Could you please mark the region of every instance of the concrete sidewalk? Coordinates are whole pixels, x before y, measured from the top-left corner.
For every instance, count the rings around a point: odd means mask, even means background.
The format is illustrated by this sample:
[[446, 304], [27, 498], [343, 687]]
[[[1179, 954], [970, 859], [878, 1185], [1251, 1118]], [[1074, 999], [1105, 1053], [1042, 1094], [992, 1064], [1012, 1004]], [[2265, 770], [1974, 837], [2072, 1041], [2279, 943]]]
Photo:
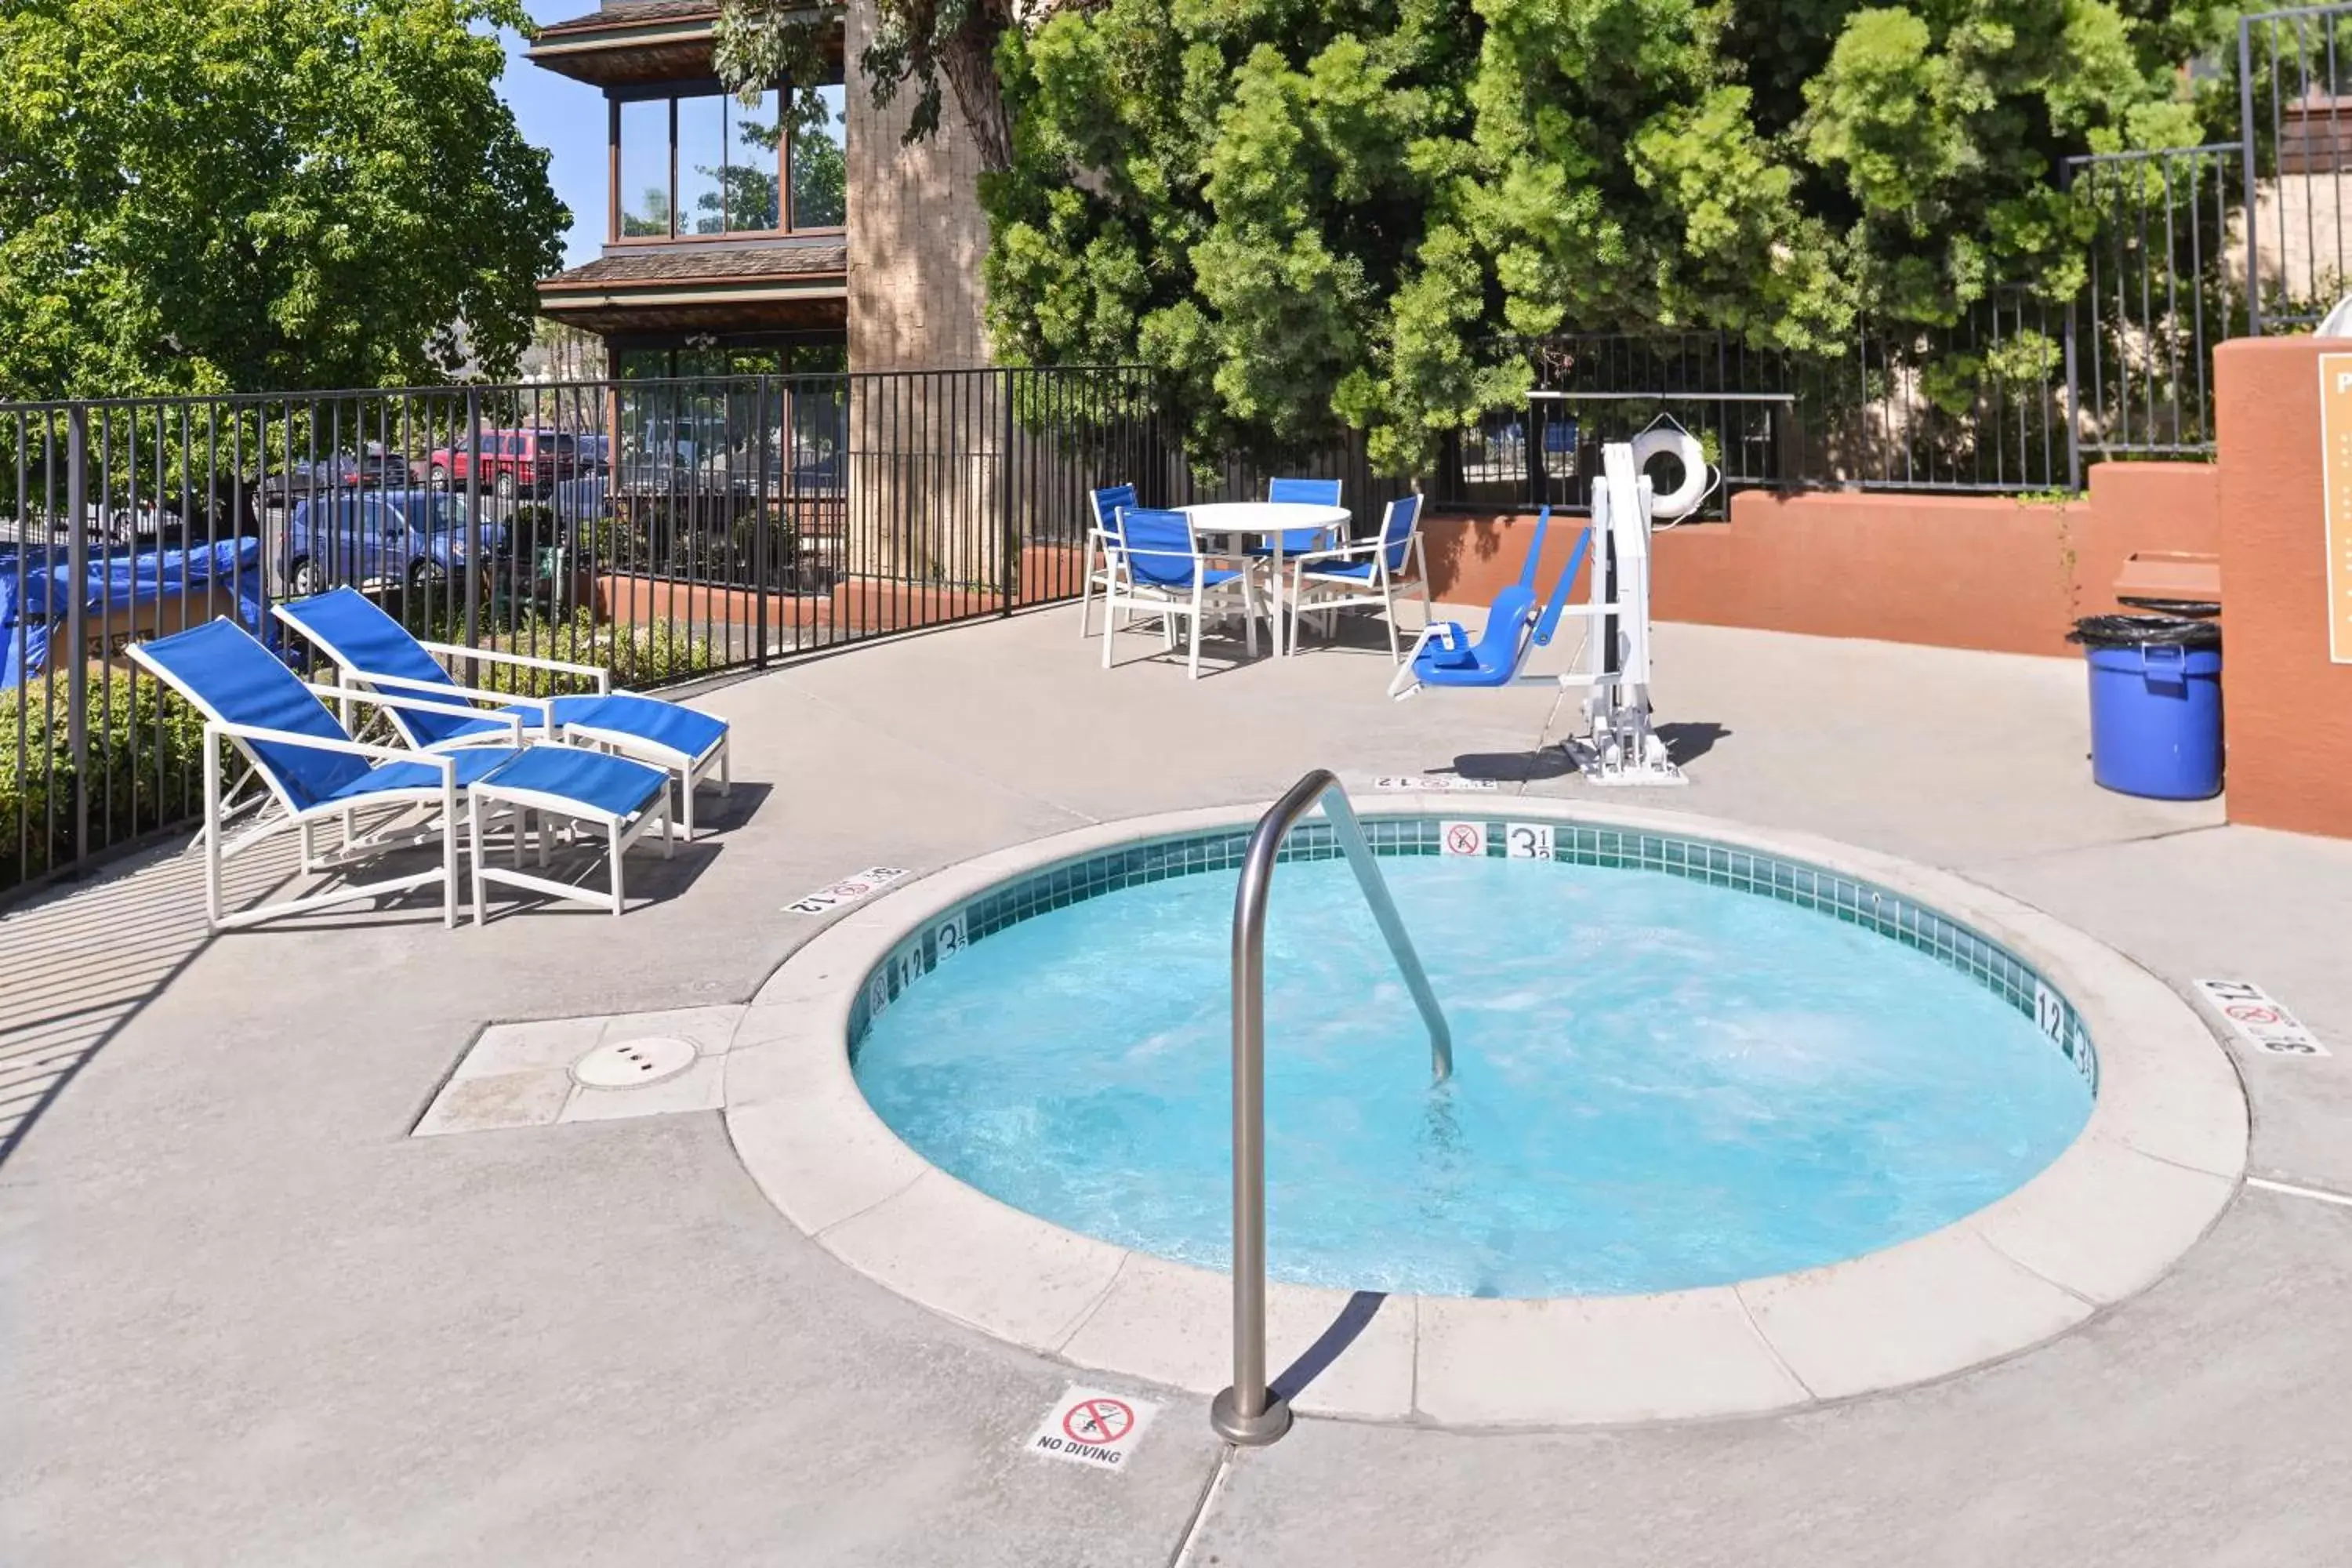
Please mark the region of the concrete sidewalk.
[[[1275, 795], [1306, 769], [1486, 775], [1548, 796], [1584, 787], [1538, 748], [1574, 723], [1541, 689], [1388, 704], [1386, 651], [1317, 647], [1189, 682], [1138, 633], [1106, 675], [1066, 609], [845, 652], [723, 687], [700, 700], [736, 721], [736, 791], [709, 841], [632, 868], [632, 889], [659, 900], [624, 918], [536, 910], [451, 933], [422, 909], [357, 912], [205, 939], [184, 861], [159, 861], [0, 921], [0, 1053], [34, 1039], [51, 1079], [79, 1063], [0, 1166], [1, 1541], [7, 1563], [1168, 1563], [1189, 1535], [1193, 1563], [2325, 1563], [2351, 1538], [2352, 1206], [2252, 1189], [2163, 1283], [2042, 1350], [1947, 1383], [1797, 1416], [1664, 1428], [1496, 1435], [1311, 1421], [1224, 1473], [1199, 1400], [1171, 1396], [1127, 1472], [1034, 1459], [1023, 1443], [1073, 1373], [917, 1309], [835, 1264], [764, 1203], [709, 1112], [411, 1140], [408, 1131], [486, 1022], [740, 1002], [819, 922], [782, 911], [792, 898], [875, 862], [926, 869], [1089, 821]], [[2127, 801], [2089, 784], [2078, 665], [1672, 626], [1659, 628], [1657, 700], [1693, 784], [1643, 804], [1815, 832], [1951, 868], [2077, 923], [2179, 986], [2210, 974], [2265, 984], [2337, 1050], [2325, 1060], [2239, 1059], [2255, 1114], [2252, 1169], [2283, 1184], [2351, 1193], [2352, 846], [2222, 827], [2219, 807]]]

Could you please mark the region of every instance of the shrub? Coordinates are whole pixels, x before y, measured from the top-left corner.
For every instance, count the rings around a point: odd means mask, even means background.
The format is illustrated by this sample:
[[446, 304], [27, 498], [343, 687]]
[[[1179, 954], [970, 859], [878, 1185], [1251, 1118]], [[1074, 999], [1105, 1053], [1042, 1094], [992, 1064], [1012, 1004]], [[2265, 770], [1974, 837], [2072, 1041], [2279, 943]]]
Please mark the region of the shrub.
[[[185, 818], [201, 806], [203, 729], [202, 718], [150, 677], [133, 681], [128, 669], [94, 666], [52, 670], [15, 689], [0, 690], [0, 889], [11, 889], [85, 855]], [[78, 768], [72, 752], [68, 719], [70, 685], [75, 679], [87, 679], [85, 757]], [[77, 839], [77, 789], [88, 790], [89, 842]]]
[[[483, 640], [487, 647], [607, 668], [617, 687], [647, 688], [689, 679], [719, 668], [720, 653], [690, 628], [667, 620], [646, 625], [598, 624], [591, 611], [583, 607], [561, 619], [527, 616], [509, 629], [492, 630]], [[593, 689], [586, 680], [529, 668], [485, 662], [478, 666], [477, 680], [483, 689], [536, 696], [559, 695]], [[439, 640], [463, 641], [461, 635]]]

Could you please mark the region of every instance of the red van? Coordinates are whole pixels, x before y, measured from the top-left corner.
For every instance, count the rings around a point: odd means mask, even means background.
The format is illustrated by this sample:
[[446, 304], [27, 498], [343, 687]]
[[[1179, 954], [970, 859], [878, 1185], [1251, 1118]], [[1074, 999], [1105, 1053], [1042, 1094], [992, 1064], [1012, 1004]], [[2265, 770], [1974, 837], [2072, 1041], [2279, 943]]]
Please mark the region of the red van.
[[[501, 499], [510, 499], [520, 493], [546, 494], [560, 480], [575, 477], [581, 468], [575, 440], [571, 434], [546, 428], [483, 429], [480, 440], [480, 484]], [[433, 449], [427, 456], [429, 483], [437, 488], [460, 488], [473, 481], [472, 451], [463, 440]]]

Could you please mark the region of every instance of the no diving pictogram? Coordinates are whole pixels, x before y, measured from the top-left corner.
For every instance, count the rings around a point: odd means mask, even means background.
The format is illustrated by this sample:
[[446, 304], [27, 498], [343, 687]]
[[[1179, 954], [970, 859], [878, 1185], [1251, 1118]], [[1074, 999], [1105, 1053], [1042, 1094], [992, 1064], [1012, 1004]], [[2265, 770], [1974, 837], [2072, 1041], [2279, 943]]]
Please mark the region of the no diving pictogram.
[[1442, 824], [1442, 845], [1444, 854], [1451, 856], [1477, 856], [1486, 853], [1486, 828], [1483, 823], [1454, 821]]
[[1116, 1472], [1126, 1467], [1159, 1406], [1152, 1403], [1091, 1387], [1071, 1386], [1064, 1392], [1024, 1445], [1032, 1455]]
[[1133, 1427], [1136, 1416], [1132, 1408], [1123, 1401], [1104, 1395], [1079, 1401], [1069, 1408], [1063, 1418], [1064, 1432], [1071, 1440], [1087, 1444], [1109, 1445], [1118, 1443]]

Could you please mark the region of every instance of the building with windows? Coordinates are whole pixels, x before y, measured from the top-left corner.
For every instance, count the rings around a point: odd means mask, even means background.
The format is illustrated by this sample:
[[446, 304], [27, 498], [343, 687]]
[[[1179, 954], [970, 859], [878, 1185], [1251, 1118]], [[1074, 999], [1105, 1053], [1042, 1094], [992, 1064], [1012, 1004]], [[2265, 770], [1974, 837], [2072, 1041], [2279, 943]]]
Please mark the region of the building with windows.
[[529, 56], [537, 66], [600, 88], [605, 96], [610, 198], [603, 254], [541, 283], [541, 312], [603, 341], [610, 374], [622, 377], [954, 367], [985, 363], [979, 307], [984, 227], [974, 195], [977, 157], [950, 100], [937, 135], [911, 148], [903, 143], [908, 101], [877, 110], [855, 69], [872, 24], [867, 0], [839, 7], [826, 80], [777, 84], [752, 106], [724, 90], [713, 72], [714, 0], [606, 0], [597, 10], [543, 28]]

